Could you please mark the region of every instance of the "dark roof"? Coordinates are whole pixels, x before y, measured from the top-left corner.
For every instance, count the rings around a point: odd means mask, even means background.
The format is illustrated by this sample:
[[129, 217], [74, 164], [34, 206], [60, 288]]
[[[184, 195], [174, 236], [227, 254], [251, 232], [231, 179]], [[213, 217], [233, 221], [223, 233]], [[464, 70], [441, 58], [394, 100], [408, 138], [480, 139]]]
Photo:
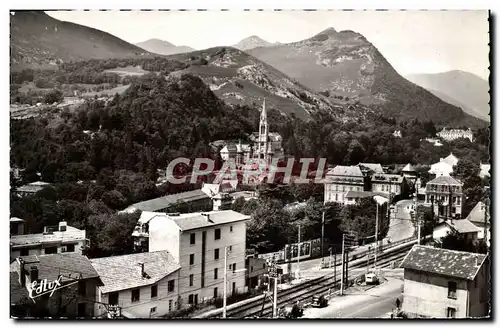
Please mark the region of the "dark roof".
[[372, 182], [375, 183], [395, 183], [399, 184], [403, 182], [404, 177], [400, 175], [392, 174], [376, 174], [372, 176]]
[[363, 174], [358, 166], [347, 166], [337, 165], [326, 173], [327, 175], [342, 176], [346, 176], [353, 177], [351, 176], [363, 178]]
[[22, 287], [19, 281], [19, 276], [18, 272], [10, 272], [10, 303], [13, 304], [18, 304], [28, 300], [29, 299], [29, 295], [27, 289], [24, 287]]
[[401, 264], [401, 268], [420, 271], [468, 280], [474, 280], [476, 275], [486, 258], [486, 254], [481, 254], [458, 251], [419, 245], [415, 245], [408, 253]]
[[[104, 284], [101, 290], [104, 293], [129, 289], [153, 284], [181, 268], [180, 266], [168, 251], [158, 251], [156, 252], [137, 253], [133, 254], [92, 259], [92, 264], [99, 274]], [[145, 279], [142, 275], [142, 269], [139, 263], [144, 263], [144, 272], [149, 276]]]
[[25, 262], [25, 270], [30, 270], [31, 266], [36, 266], [39, 270], [39, 279], [57, 280], [59, 274], [63, 275], [63, 281], [70, 276], [80, 279], [98, 278], [99, 276], [89, 259], [85, 256], [77, 253], [59, 253], [61, 254], [56, 254], [32, 256], [25, 256], [21, 257]]
[[137, 203], [130, 206], [129, 208], [135, 208], [136, 210], [147, 211], [158, 211], [167, 208], [172, 205], [179, 201], [185, 202], [189, 202], [194, 201], [211, 198], [200, 189], [196, 189], [196, 190], [179, 193], [153, 199]]

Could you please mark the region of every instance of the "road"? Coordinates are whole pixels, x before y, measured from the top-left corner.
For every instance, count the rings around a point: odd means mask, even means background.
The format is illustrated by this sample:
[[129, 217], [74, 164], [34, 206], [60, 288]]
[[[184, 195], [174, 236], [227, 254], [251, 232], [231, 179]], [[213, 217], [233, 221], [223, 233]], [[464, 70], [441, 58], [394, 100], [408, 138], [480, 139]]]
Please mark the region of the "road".
[[413, 204], [413, 200], [402, 200], [397, 202], [394, 214], [391, 218], [389, 229], [387, 237], [393, 242], [411, 237], [413, 236], [415, 229], [411, 220], [409, 210]]
[[363, 292], [357, 292], [348, 289], [348, 294], [332, 298], [326, 308], [307, 308], [304, 312], [304, 318], [379, 318], [386, 317], [395, 307], [397, 297], [402, 301], [402, 288], [403, 284], [402, 275], [402, 271], [398, 268], [398, 275], [386, 276], [387, 281], [380, 285]]

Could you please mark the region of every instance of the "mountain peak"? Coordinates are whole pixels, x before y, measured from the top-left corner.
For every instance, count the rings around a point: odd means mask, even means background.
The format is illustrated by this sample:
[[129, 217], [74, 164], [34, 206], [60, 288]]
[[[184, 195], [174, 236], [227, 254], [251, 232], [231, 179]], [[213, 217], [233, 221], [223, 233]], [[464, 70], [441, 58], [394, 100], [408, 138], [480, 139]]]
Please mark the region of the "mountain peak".
[[163, 55], [169, 55], [173, 54], [190, 52], [196, 50], [186, 46], [177, 46], [167, 41], [155, 38], [154, 38], [141, 42], [135, 44], [135, 45], [150, 52]]
[[337, 34], [337, 32], [334, 27], [330, 27], [326, 29], [319, 33], [317, 34], [333, 35]]
[[264, 40], [258, 36], [254, 35], [251, 36], [246, 38], [242, 40], [233, 46], [234, 47], [238, 49], [243, 51], [248, 50], [259, 47], [267, 47], [272, 45], [273, 44], [269, 42]]

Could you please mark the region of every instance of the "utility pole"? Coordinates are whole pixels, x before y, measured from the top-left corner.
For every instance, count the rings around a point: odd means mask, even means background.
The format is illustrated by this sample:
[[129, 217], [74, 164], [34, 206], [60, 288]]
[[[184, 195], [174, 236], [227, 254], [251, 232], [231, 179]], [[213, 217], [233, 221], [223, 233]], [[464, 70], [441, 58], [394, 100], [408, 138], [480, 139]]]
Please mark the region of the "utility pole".
[[337, 272], [336, 267], [336, 248], [333, 250], [335, 250], [334, 255], [334, 281], [336, 281], [336, 270]]
[[227, 310], [227, 258], [228, 250], [227, 246], [225, 246], [224, 251], [224, 279], [223, 298], [223, 318], [226, 318]]
[[344, 258], [345, 260], [344, 253], [344, 248], [345, 234], [343, 234], [342, 239], [342, 263], [341, 278], [341, 282], [340, 295], [343, 295], [344, 283]]
[[297, 279], [300, 279], [300, 255], [301, 251], [300, 238], [301, 236], [300, 231], [301, 233], [300, 225], [298, 225], [298, 243], [297, 266], [297, 272], [296, 270], [297, 275]]
[[323, 269], [324, 259], [324, 233], [325, 217], [325, 213], [323, 209], [322, 218], [322, 229], [321, 246], [321, 258], [322, 256], [321, 266]]
[[269, 281], [270, 283], [271, 279], [274, 281], [273, 292], [273, 310], [272, 314], [273, 318], [277, 318], [277, 297], [278, 299], [277, 292], [278, 278], [277, 265], [276, 261], [274, 259], [268, 262], [269, 271], [269, 275], [270, 281]]
[[330, 254], [329, 255], [329, 266], [327, 267], [331, 268], [332, 264], [332, 249], [330, 246], [329, 250]]
[[376, 217], [375, 234], [375, 248], [374, 263], [374, 267], [376, 270], [377, 261], [378, 243], [378, 213], [379, 205], [377, 201], [376, 203]]

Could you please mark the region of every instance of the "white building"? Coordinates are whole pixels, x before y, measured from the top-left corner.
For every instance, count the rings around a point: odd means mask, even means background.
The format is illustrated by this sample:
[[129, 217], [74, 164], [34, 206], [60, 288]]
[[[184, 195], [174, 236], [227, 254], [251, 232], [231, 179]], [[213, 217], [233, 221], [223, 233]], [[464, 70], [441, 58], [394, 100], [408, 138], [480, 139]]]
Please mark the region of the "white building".
[[[165, 315], [176, 310], [179, 304], [179, 278], [180, 266], [168, 251], [160, 251], [156, 252], [141, 253], [92, 259], [92, 264], [103, 282], [103, 286], [98, 287], [97, 301], [104, 304], [117, 305], [122, 308], [122, 315], [128, 318], [150, 318]], [[97, 317], [107, 315], [107, 310], [102, 304], [96, 303], [95, 312]]]
[[85, 230], [81, 230], [67, 225], [67, 222], [61, 221], [58, 226], [50, 227], [45, 227], [43, 233], [34, 234], [14, 235], [10, 237], [10, 252], [11, 260], [20, 256], [52, 254], [61, 253], [77, 253], [81, 254], [89, 244], [89, 240], [87, 239]]
[[439, 162], [436, 163], [431, 165], [431, 170], [430, 168], [429, 173], [435, 175], [436, 177], [441, 176], [450, 176], [450, 175], [453, 171], [453, 167], [458, 164], [458, 159], [459, 158], [455, 157], [451, 152], [450, 155], [445, 158], [441, 158]]
[[466, 130], [456, 129], [446, 129], [445, 127], [436, 135], [444, 140], [450, 141], [461, 138], [465, 138], [470, 140], [472, 143], [473, 139], [473, 134], [470, 128]]
[[478, 228], [480, 229], [478, 235], [478, 239], [484, 239], [485, 233], [486, 231], [486, 243], [489, 247], [490, 243], [490, 211], [486, 207], [483, 202], [478, 202], [474, 208], [471, 211], [467, 217], [467, 221], [468, 220]]
[[326, 173], [324, 185], [325, 185], [324, 203], [331, 202], [345, 203], [347, 200], [346, 194], [350, 191], [364, 191], [364, 176], [359, 166], [344, 166], [338, 165]]
[[491, 165], [489, 164], [484, 164], [480, 163], [480, 171], [479, 175], [481, 178], [490, 177], [490, 173]]
[[149, 222], [149, 252], [168, 250], [180, 265], [179, 296], [184, 304], [195, 304], [215, 298], [222, 297], [224, 273], [224, 251], [226, 246], [228, 251], [227, 258], [227, 295], [246, 292], [247, 288], [245, 282], [245, 272], [241, 272], [245, 267], [246, 243], [246, 222], [250, 217], [231, 210], [200, 213], [178, 214], [168, 214], [164, 216], [154, 216]]
[[449, 220], [443, 221], [434, 228], [433, 233], [433, 240], [440, 243], [442, 238], [446, 237], [449, 234], [455, 234], [464, 235], [467, 240], [474, 242], [478, 239], [478, 235], [480, 231], [476, 226], [466, 219], [461, 219], [459, 220]]

